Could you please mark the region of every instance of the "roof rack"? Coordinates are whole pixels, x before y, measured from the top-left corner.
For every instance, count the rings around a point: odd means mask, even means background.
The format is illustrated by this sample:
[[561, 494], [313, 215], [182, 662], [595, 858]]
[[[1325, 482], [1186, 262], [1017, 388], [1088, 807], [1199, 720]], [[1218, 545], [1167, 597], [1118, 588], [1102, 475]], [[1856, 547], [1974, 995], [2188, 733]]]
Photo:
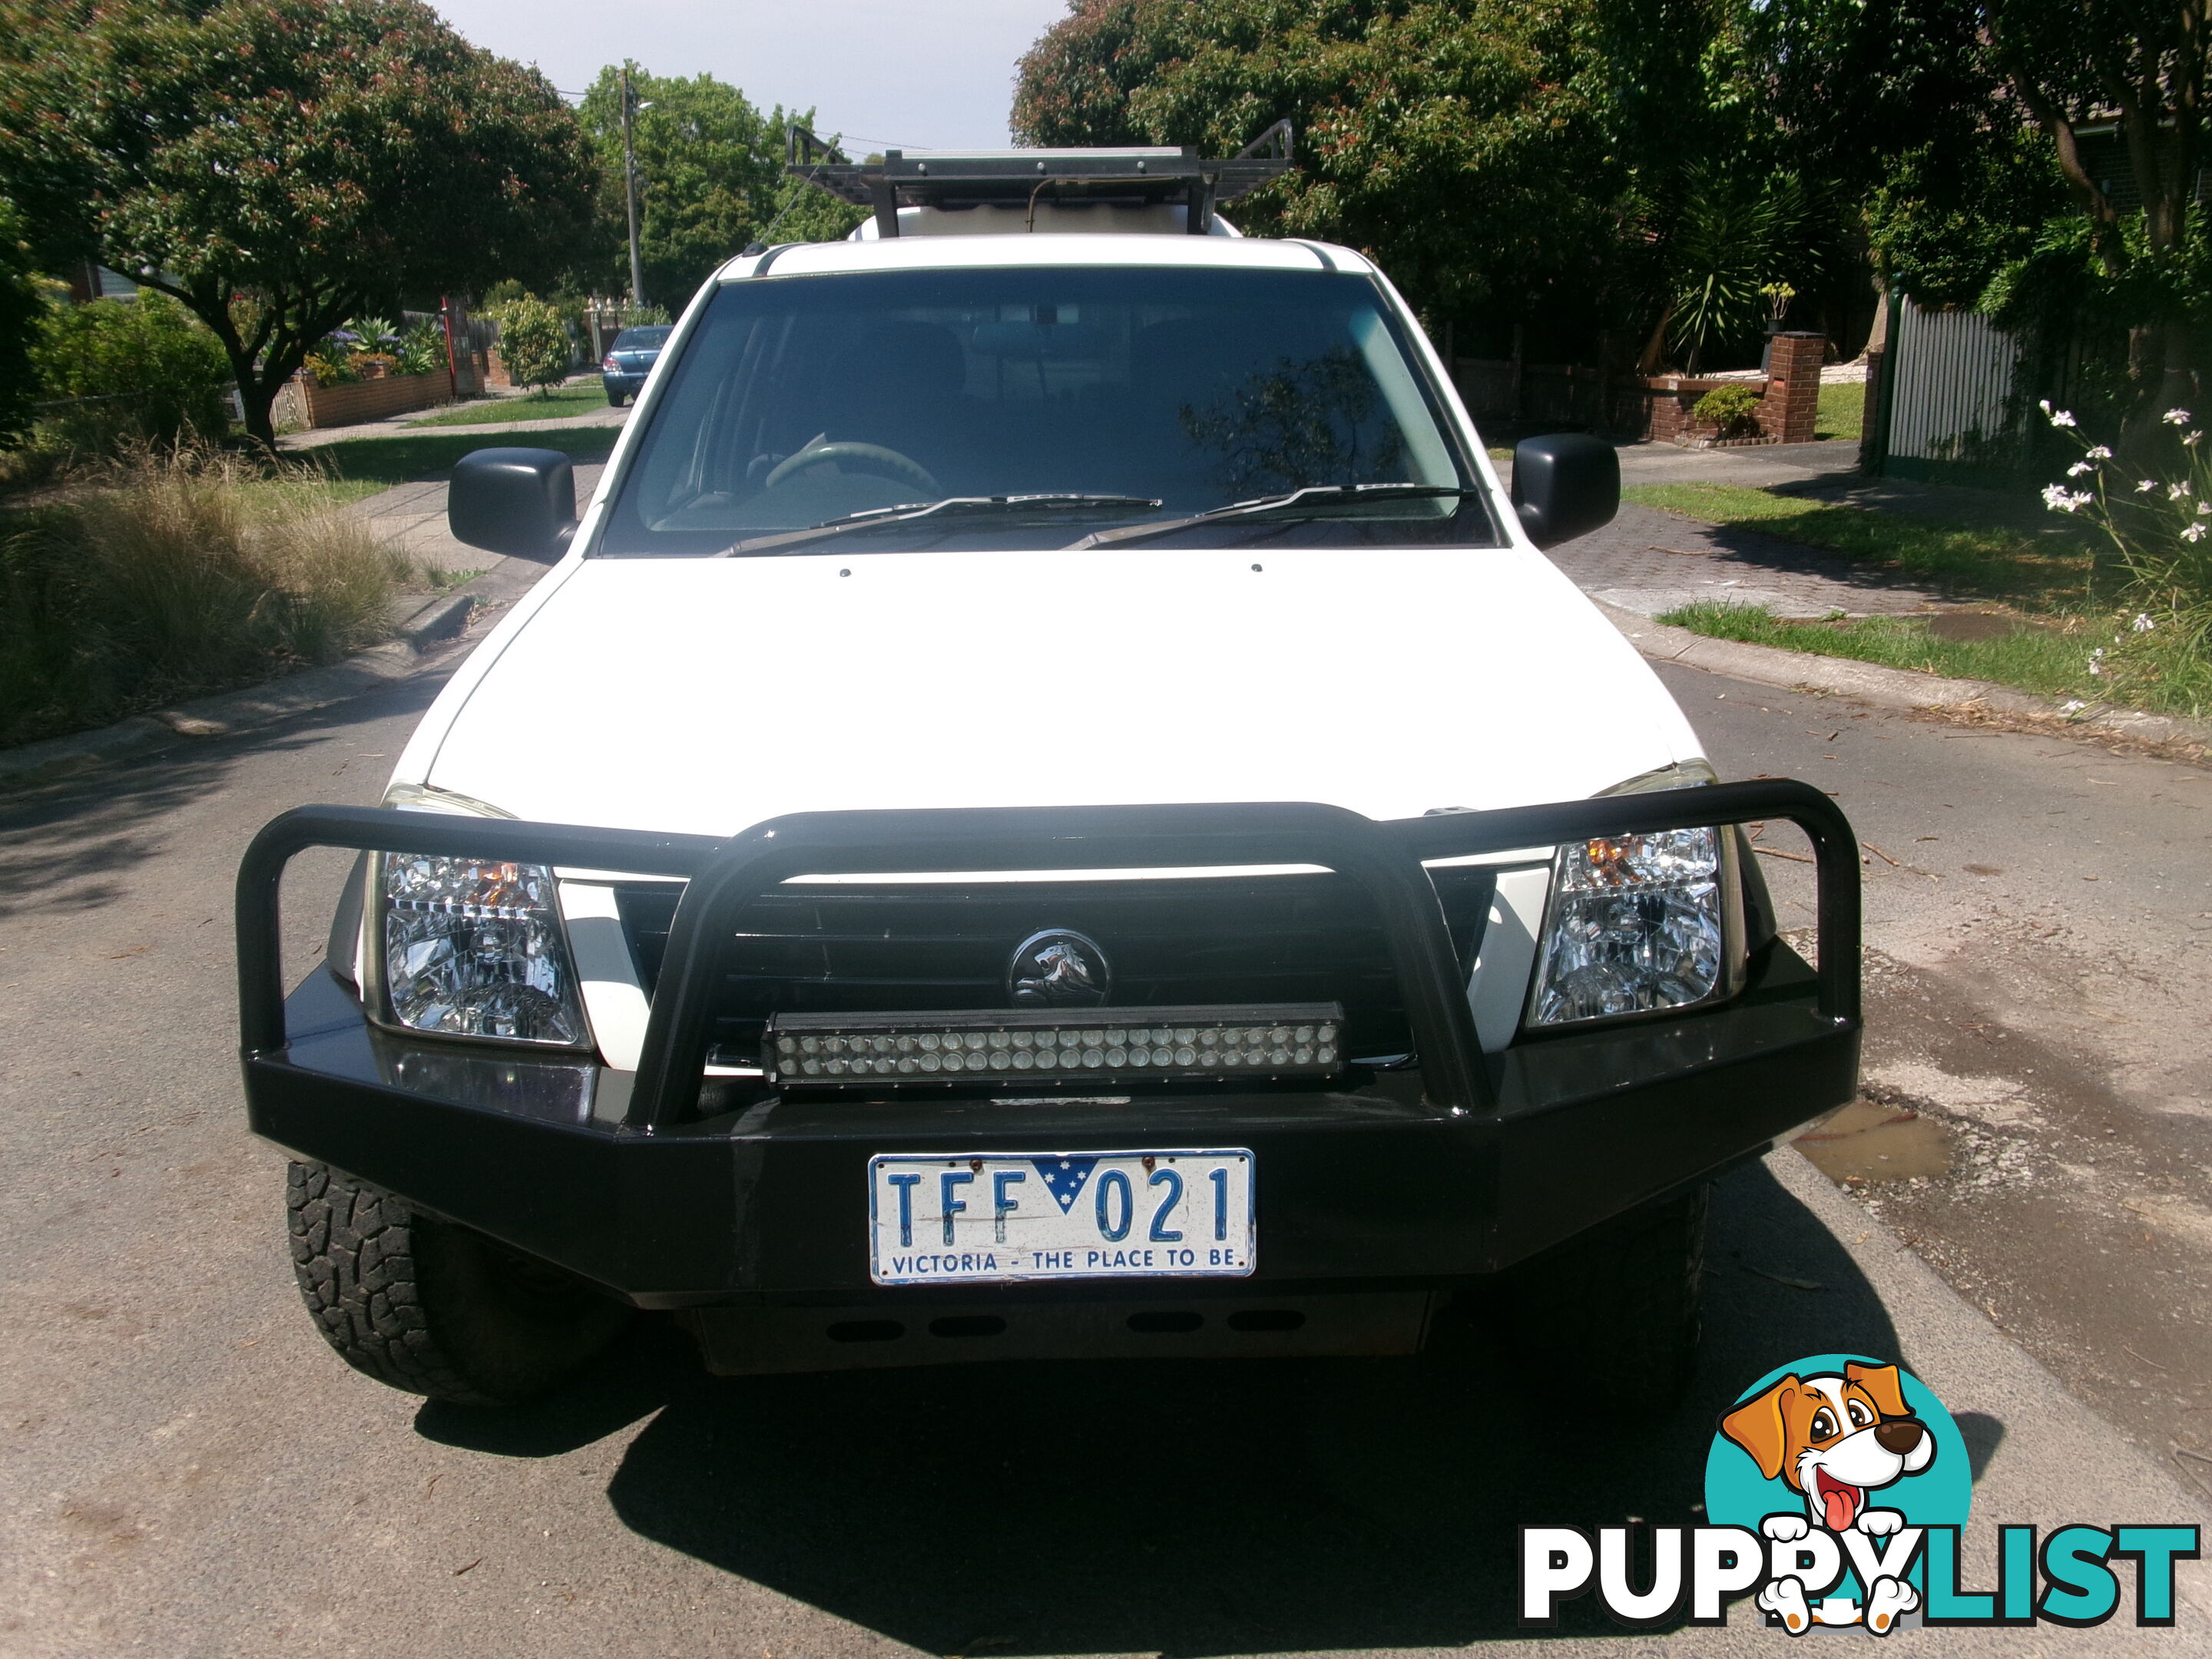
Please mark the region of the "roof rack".
[[1205, 159], [1194, 146], [1115, 149], [1023, 149], [994, 152], [905, 152], [896, 149], [857, 164], [795, 123], [787, 129], [787, 173], [854, 204], [872, 208], [880, 236], [899, 236], [898, 208], [918, 207], [957, 210], [987, 204], [1029, 207], [1032, 228], [1037, 203], [1187, 205], [1185, 229], [1196, 235], [1211, 231], [1216, 204], [1239, 198], [1288, 169], [1292, 161], [1292, 128], [1288, 118], [1277, 121], [1233, 158]]

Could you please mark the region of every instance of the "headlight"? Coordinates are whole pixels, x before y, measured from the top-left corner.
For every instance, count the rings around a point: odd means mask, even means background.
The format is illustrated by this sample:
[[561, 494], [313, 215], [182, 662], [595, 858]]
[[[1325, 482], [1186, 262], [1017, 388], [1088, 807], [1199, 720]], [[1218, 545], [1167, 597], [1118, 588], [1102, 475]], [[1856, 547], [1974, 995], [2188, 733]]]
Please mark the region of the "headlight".
[[[1727, 991], [1741, 975], [1743, 939], [1732, 908], [1739, 903], [1733, 842], [1718, 830], [1701, 828], [1577, 842], [1559, 848], [1555, 857], [1536, 982], [1527, 1023], [1533, 1027], [1687, 1006]], [[1715, 784], [1718, 777], [1705, 760], [1692, 757], [1639, 775], [1601, 793], [1607, 797]]]
[[[544, 866], [386, 853], [377, 857], [381, 975], [385, 1000], [392, 1021], [408, 1029], [443, 1035], [574, 1047], [586, 1039], [577, 981], [560, 919], [552, 872]], [[413, 790], [401, 804], [419, 809], [454, 811], [460, 797], [420, 800]]]
[[1708, 999], [1722, 983], [1726, 952], [1720, 835], [1712, 829], [1692, 829], [1570, 843], [1557, 853], [1532, 1024], [1545, 1025], [1687, 1006]]

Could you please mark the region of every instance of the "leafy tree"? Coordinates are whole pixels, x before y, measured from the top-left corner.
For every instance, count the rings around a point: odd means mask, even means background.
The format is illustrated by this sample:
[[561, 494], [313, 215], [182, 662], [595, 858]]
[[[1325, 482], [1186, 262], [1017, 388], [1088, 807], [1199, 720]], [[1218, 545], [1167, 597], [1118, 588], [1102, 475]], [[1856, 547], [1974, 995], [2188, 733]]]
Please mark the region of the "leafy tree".
[[116, 419], [94, 424], [164, 441], [186, 435], [220, 437], [228, 422], [222, 391], [231, 373], [227, 355], [213, 334], [174, 300], [149, 289], [132, 300], [104, 299], [84, 305], [55, 308], [33, 354], [43, 385], [52, 398], [117, 399]]
[[[2212, 254], [2195, 194], [2205, 155], [2205, 91], [2212, 28], [2201, 0], [2161, 5], [2124, 0], [1987, 0], [1987, 36], [1996, 66], [2010, 90], [2054, 147], [2057, 165], [2090, 228], [2087, 248], [2100, 280], [2130, 299], [2130, 368], [2145, 409], [2175, 406], [2195, 398], [2191, 327], [2212, 319], [2212, 290], [2205, 281]], [[2108, 180], [2092, 176], [2081, 155], [2081, 128], [2105, 118], [2117, 120], [2137, 210], [2125, 210]]]
[[374, 300], [397, 293], [464, 290], [496, 276], [546, 270], [563, 258], [587, 222], [595, 168], [574, 118], [542, 76], [471, 46], [415, 0], [112, 0], [38, 11], [11, 3], [0, 20], [16, 44], [0, 68], [0, 166], [53, 249], [122, 270], [187, 306], [222, 343], [242, 397], [248, 433], [270, 445], [271, 400], [320, 339]]
[[1781, 276], [1808, 275], [1806, 226], [1810, 212], [1802, 183], [1794, 173], [1778, 170], [1761, 178], [1721, 171], [1699, 163], [1690, 170], [1687, 191], [1669, 240], [1666, 308], [1654, 341], [1662, 334], [1687, 350], [1689, 372], [1696, 373], [1704, 350], [1717, 343], [1751, 334], [1767, 311], [1771, 291]]
[[542, 392], [565, 380], [572, 365], [574, 353], [571, 339], [558, 312], [551, 305], [526, 295], [503, 306], [498, 313], [500, 353], [511, 380], [519, 384], [537, 388]]
[[39, 381], [32, 355], [47, 307], [38, 286], [33, 263], [20, 216], [5, 198], [0, 198], [0, 447], [11, 442], [28, 424], [31, 404], [38, 395]]
[[[782, 172], [787, 119], [809, 125], [812, 113], [759, 109], [738, 88], [704, 73], [690, 78], [653, 76], [630, 65], [631, 87], [641, 106], [632, 122], [639, 179], [641, 258], [647, 299], [678, 311], [712, 272], [755, 240], [781, 210], [797, 205], [776, 232], [781, 240], [830, 239], [799, 233], [842, 222], [841, 235], [862, 216], [834, 211], [834, 199], [786, 178]], [[569, 279], [595, 291], [627, 292], [629, 279], [621, 107], [622, 69], [603, 67], [578, 112], [599, 157], [601, 179], [590, 260]]]
[[1299, 152], [1295, 169], [1232, 210], [1240, 227], [1272, 234], [1322, 236], [1373, 251], [1419, 307], [1446, 313], [1481, 306], [1510, 316], [1528, 313], [1555, 295], [1589, 296], [1595, 267], [1620, 239], [1627, 173], [1607, 134], [1600, 60], [1594, 48], [1595, 0], [1485, 0], [1393, 5], [1373, 0], [1076, 0], [1071, 15], [1041, 39], [1021, 63], [1012, 123], [1023, 140], [1039, 144], [1189, 143], [1231, 153], [1280, 116], [1293, 119]]

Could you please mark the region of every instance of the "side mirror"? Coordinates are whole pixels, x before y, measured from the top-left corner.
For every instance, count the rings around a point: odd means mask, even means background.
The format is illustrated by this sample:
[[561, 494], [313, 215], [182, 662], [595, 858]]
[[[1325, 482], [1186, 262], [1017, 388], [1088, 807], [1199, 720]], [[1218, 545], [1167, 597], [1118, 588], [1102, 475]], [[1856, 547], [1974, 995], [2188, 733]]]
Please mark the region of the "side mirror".
[[565, 552], [577, 526], [573, 466], [569, 457], [553, 449], [484, 448], [465, 454], [453, 467], [449, 487], [447, 516], [452, 534], [465, 544], [498, 553], [545, 562], [556, 562]]
[[1516, 447], [1510, 496], [1524, 530], [1538, 548], [1547, 549], [1601, 527], [1614, 517], [1620, 502], [1620, 469], [1617, 453], [1611, 444], [1585, 434], [1557, 434], [1525, 440]]

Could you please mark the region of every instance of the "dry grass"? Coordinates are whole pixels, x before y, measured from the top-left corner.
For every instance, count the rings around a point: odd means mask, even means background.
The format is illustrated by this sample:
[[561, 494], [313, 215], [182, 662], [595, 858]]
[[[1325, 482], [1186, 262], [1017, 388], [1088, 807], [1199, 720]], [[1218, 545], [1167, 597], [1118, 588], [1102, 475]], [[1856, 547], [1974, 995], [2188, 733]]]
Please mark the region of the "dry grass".
[[404, 562], [375, 544], [366, 522], [333, 512], [326, 483], [306, 468], [280, 471], [222, 452], [137, 450], [86, 475], [62, 499], [0, 521], [0, 744], [26, 741], [301, 666], [326, 662], [387, 636], [389, 603], [410, 574]]

